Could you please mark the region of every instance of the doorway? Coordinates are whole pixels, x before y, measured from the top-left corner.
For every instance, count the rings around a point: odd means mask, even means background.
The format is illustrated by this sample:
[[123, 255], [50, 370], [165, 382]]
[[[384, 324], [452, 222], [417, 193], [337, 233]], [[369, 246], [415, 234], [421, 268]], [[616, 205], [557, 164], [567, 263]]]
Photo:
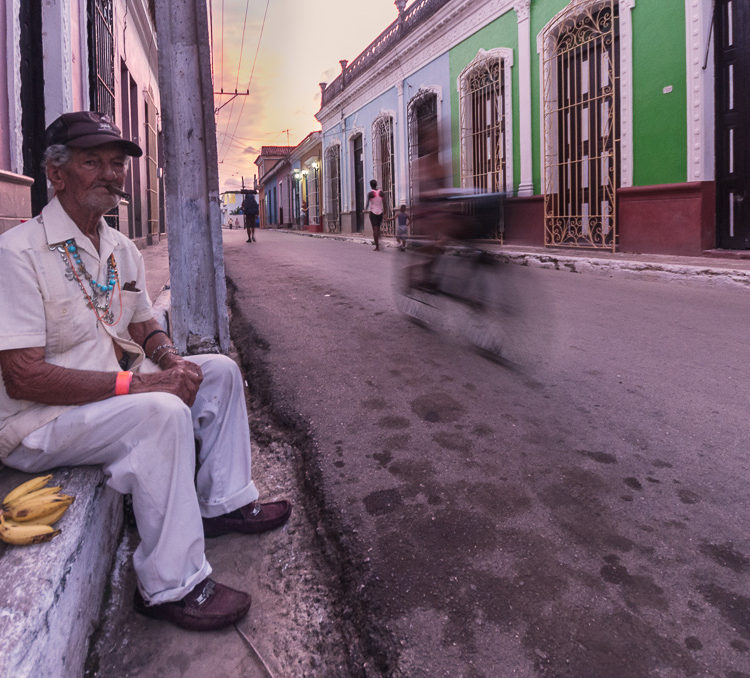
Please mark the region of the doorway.
[[364, 231], [364, 173], [363, 150], [363, 137], [360, 133], [352, 141], [352, 147], [354, 166], [355, 213], [355, 232], [360, 233]]
[[717, 202], [717, 246], [726, 249], [750, 249], [750, 197], [747, 192], [750, 182], [750, 79], [750, 42], [746, 39], [750, 31], [750, 4], [745, 0], [717, 0], [715, 7], [716, 105], [716, 180]]

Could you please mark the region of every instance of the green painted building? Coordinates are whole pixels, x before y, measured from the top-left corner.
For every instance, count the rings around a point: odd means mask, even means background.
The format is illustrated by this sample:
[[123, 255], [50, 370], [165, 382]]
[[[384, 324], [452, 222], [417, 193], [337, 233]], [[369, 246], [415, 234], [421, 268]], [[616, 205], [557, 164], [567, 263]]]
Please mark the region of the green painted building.
[[367, 230], [361, 212], [369, 179], [376, 178], [393, 205], [416, 203], [427, 163], [444, 169], [449, 186], [507, 194], [504, 224], [495, 234], [507, 243], [696, 255], [712, 249], [750, 249], [750, 209], [745, 206], [750, 160], [748, 128], [750, 117], [750, 45], [740, 37], [750, 34], [750, 2], [739, 0], [419, 0], [411, 3], [397, 2], [398, 18], [350, 64], [342, 60], [342, 71], [331, 84], [322, 84], [321, 120], [324, 158], [337, 185], [324, 181], [324, 201], [327, 230]]

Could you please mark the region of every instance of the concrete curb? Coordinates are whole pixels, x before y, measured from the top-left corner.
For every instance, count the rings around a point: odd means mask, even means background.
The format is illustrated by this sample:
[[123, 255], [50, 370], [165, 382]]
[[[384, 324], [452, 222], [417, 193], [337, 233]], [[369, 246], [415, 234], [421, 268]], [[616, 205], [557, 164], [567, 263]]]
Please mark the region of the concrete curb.
[[[104, 592], [121, 532], [123, 517], [121, 496], [105, 486], [104, 474], [98, 467], [56, 468], [52, 483], [62, 485], [64, 492], [75, 495], [76, 499], [59, 523], [61, 534], [50, 542], [22, 547], [5, 545], [0, 548], [0, 579], [3, 583], [0, 599], [0, 615], [2, 622], [3, 649], [0, 653], [0, 675], [21, 678], [32, 675], [53, 678], [77, 677], [82, 675], [91, 635], [97, 626]], [[2, 487], [4, 493], [28, 478], [26, 474], [4, 468]]]
[[[622, 277], [647, 280], [677, 281], [712, 285], [723, 284], [750, 288], [750, 265], [747, 270], [732, 264], [733, 260], [719, 260], [708, 257], [669, 257], [661, 255], [635, 255], [631, 258], [626, 254], [611, 258], [600, 256], [559, 254], [549, 250], [538, 252], [520, 247], [506, 247], [498, 245], [489, 245], [486, 249], [499, 259], [511, 263], [583, 274], [592, 274], [610, 277]], [[274, 232], [352, 242], [370, 245], [373, 239], [360, 236], [341, 234], [328, 234], [282, 229], [268, 229]], [[387, 247], [395, 247], [395, 242], [390, 238], [385, 238], [380, 241]], [[700, 263], [685, 263], [685, 259], [693, 259]]]
[[702, 266], [626, 260], [610, 260], [595, 258], [570, 257], [524, 253], [498, 252], [496, 256], [517, 264], [530, 265], [575, 273], [603, 275], [611, 277], [617, 276], [644, 279], [676, 280], [712, 284], [726, 284], [750, 287], [750, 271]]

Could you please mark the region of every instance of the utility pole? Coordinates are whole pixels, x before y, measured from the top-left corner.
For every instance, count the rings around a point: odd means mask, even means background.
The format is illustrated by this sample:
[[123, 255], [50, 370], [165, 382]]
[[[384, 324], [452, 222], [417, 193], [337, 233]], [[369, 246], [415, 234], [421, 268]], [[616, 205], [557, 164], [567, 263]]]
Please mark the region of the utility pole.
[[229, 351], [229, 334], [221, 223], [215, 118], [206, 4], [205, 0], [165, 0], [155, 3], [157, 33], [159, 37], [159, 80], [164, 138], [166, 204], [170, 269], [172, 338], [179, 351], [190, 353]]

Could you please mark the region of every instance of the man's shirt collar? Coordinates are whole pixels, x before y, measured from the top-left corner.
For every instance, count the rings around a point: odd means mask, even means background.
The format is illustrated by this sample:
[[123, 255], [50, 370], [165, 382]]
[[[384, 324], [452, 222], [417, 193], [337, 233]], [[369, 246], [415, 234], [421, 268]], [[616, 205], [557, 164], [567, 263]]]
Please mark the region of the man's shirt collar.
[[58, 198], [55, 195], [43, 209], [41, 215], [48, 244], [52, 245], [71, 239], [75, 239], [77, 246], [81, 249], [96, 257], [107, 257], [115, 250], [116, 242], [105, 220], [101, 218], [99, 224], [100, 248], [98, 253], [89, 238], [79, 228], [63, 208]]

